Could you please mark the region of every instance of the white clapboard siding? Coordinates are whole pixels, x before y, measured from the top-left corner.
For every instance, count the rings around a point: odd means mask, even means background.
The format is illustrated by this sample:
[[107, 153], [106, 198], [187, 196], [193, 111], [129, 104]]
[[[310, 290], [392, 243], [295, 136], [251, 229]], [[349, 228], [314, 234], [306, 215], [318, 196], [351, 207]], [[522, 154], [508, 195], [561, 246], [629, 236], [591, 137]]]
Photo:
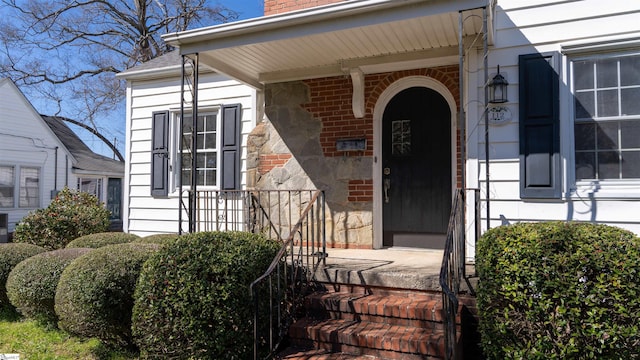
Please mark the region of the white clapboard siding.
[[[640, 192], [636, 189], [620, 197], [577, 194], [569, 179], [573, 164], [567, 159], [572, 156], [570, 146], [572, 123], [568, 109], [572, 106], [568, 96], [561, 96], [560, 114], [561, 123], [562, 170], [563, 194], [561, 199], [538, 199], [524, 200], [520, 198], [519, 166], [518, 56], [531, 53], [560, 52], [564, 46], [579, 43], [597, 42], [610, 38], [638, 38], [640, 34], [640, 8], [637, 1], [617, 0], [604, 1], [600, 0], [567, 1], [553, 0], [498, 0], [494, 20], [494, 31], [493, 43], [489, 50], [489, 73], [491, 78], [496, 72], [496, 66], [500, 64], [500, 72], [509, 81], [508, 106], [513, 119], [508, 123], [489, 127], [490, 184], [489, 189], [491, 226], [524, 221], [561, 220], [592, 221], [620, 226], [640, 234]], [[482, 227], [486, 229], [486, 181], [484, 123], [481, 104], [484, 96], [483, 60], [481, 50], [470, 49], [469, 68], [478, 70], [466, 76], [470, 82], [468, 105], [477, 107], [468, 118], [470, 158], [475, 174], [471, 173], [468, 177], [478, 177], [468, 182], [480, 186], [482, 202], [481, 207]], [[561, 91], [567, 91], [567, 61], [562, 58], [559, 64]]]
[[[19, 181], [19, 172], [22, 167], [34, 167], [40, 170], [39, 184], [40, 190], [39, 198], [41, 207], [47, 207], [51, 200], [51, 192], [55, 189], [61, 189], [66, 185], [74, 186], [76, 180], [70, 172], [72, 158], [58, 139], [29, 102], [12, 82], [7, 79], [0, 79], [0, 166], [13, 166], [16, 185]], [[15, 193], [15, 206], [6, 208], [0, 208], [0, 213], [8, 214], [8, 231], [12, 232], [19, 221], [36, 208], [19, 208], [18, 203], [19, 194]], [[68, 169], [66, 165], [65, 158], [69, 158]], [[58, 158], [56, 167], [56, 153]]]
[[[180, 78], [175, 76], [170, 78], [149, 80], [132, 80], [129, 84], [129, 124], [127, 138], [129, 148], [127, 170], [127, 182], [126, 186], [128, 211], [127, 231], [143, 236], [159, 233], [174, 233], [178, 231], [179, 193], [175, 186], [171, 187], [168, 198], [155, 198], [150, 195], [151, 147], [152, 126], [151, 120], [152, 113], [156, 111], [170, 111], [172, 120], [180, 109]], [[200, 75], [198, 98], [199, 108], [232, 104], [242, 104], [242, 115], [241, 182], [245, 185], [246, 177], [246, 151], [247, 137], [255, 123], [254, 114], [255, 98], [254, 91], [238, 82], [220, 75], [208, 73]], [[173, 184], [176, 174], [170, 170], [170, 183]], [[170, 158], [170, 165], [176, 159]], [[183, 224], [183, 229], [187, 228], [187, 224]], [[184, 109], [190, 111], [188, 106]]]

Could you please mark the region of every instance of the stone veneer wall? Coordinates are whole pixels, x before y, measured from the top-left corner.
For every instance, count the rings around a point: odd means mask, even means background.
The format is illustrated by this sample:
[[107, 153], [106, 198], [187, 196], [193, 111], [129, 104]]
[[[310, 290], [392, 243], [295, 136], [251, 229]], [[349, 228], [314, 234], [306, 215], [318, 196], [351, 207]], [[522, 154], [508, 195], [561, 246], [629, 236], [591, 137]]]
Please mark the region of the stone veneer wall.
[[[421, 75], [434, 78], [448, 87], [458, 103], [458, 66], [443, 67], [367, 75], [365, 79], [366, 112], [364, 118], [356, 119], [353, 115], [351, 104], [352, 87], [349, 77], [336, 77], [267, 85], [265, 92], [265, 118], [248, 137], [248, 163], [249, 185], [262, 189], [325, 189], [327, 204], [327, 240], [329, 246], [348, 248], [373, 248], [373, 184], [372, 177], [373, 155], [373, 109], [381, 93], [392, 83], [406, 76]], [[367, 150], [355, 152], [338, 152], [334, 146], [337, 139], [363, 137], [367, 139]]]

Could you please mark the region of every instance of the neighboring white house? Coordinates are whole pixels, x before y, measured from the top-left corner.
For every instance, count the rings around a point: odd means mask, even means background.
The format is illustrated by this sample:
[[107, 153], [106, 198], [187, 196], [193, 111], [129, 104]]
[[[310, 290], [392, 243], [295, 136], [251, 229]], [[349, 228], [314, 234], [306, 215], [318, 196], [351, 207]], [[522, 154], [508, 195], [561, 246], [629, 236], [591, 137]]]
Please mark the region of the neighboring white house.
[[[110, 199], [107, 189], [114, 178], [121, 182], [123, 175], [123, 163], [103, 157], [90, 151], [60, 119], [47, 117], [46, 122], [10, 79], [0, 79], [0, 144], [0, 241], [6, 241], [8, 233], [12, 232], [19, 221], [31, 211], [48, 206], [57, 192], [66, 186], [73, 189], [79, 188], [92, 192], [114, 209], [121, 203], [121, 197]], [[85, 179], [95, 179], [100, 189], [83, 187]], [[117, 228], [119, 214], [114, 214], [114, 224]]]
[[[480, 189], [479, 214], [474, 213], [473, 198], [467, 198], [468, 258], [473, 258], [477, 214], [482, 229], [519, 221], [574, 220], [618, 225], [640, 234], [640, 7], [635, 1], [485, 0], [358, 0], [344, 1], [287, 12], [293, 0], [269, 0], [265, 17], [166, 35], [164, 40], [185, 55], [199, 58], [201, 71], [198, 99], [200, 112], [218, 118], [223, 104], [241, 104], [243, 159], [258, 159], [257, 165], [243, 163], [240, 188], [300, 188], [301, 182], [326, 191], [331, 247], [376, 248], [391, 246], [441, 247], [454, 188]], [[174, 53], [121, 74], [128, 82], [126, 197], [129, 209], [127, 230], [142, 234], [177, 230], [178, 203], [175, 190], [178, 180], [175, 121], [180, 105], [180, 58]], [[151, 197], [152, 122], [155, 115], [167, 127], [169, 171], [166, 196]], [[498, 72], [508, 81], [506, 102], [491, 105], [485, 91]]]

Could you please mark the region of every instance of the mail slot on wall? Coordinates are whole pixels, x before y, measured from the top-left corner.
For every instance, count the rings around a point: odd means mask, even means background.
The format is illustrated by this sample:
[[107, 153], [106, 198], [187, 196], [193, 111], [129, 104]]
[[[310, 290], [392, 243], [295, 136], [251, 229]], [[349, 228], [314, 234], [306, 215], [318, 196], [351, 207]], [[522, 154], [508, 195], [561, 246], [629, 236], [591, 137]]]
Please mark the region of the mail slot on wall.
[[1, 214], [0, 215], [0, 243], [4, 243], [8, 242], [8, 214], [4, 213], [3, 213]]
[[350, 139], [340, 139], [336, 141], [336, 151], [362, 151], [366, 150], [366, 138], [354, 138]]

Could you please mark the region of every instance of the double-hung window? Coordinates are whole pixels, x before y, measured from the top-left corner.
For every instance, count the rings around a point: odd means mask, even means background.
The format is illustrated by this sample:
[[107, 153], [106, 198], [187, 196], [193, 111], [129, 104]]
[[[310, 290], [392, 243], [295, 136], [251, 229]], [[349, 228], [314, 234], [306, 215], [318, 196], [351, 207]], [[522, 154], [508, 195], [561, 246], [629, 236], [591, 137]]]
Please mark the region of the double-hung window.
[[40, 205], [40, 167], [18, 166], [0, 166], [0, 208], [13, 208], [17, 206], [21, 208], [38, 208]]
[[[192, 115], [185, 114], [181, 129], [179, 114], [175, 113], [170, 121], [170, 111], [153, 112], [152, 116], [151, 183], [151, 196], [166, 197], [171, 192], [175, 192], [179, 184], [187, 188], [191, 186], [192, 174], [195, 175], [196, 184], [198, 188], [228, 190], [234, 190], [240, 188], [241, 118], [242, 109], [239, 103], [231, 105], [223, 105], [213, 111], [209, 109], [200, 111], [194, 129]], [[196, 150], [192, 149], [192, 140], [195, 135], [197, 141]]]
[[575, 177], [577, 181], [640, 179], [640, 53], [609, 54], [572, 59], [572, 83], [574, 100]]
[[[212, 113], [201, 115], [199, 113], [196, 123], [195, 135], [197, 140], [197, 144], [195, 164], [195, 170], [197, 186], [215, 187], [219, 184], [218, 175], [218, 121], [217, 114]], [[192, 137], [194, 136], [192, 116], [185, 116], [182, 122], [182, 129], [181, 133], [182, 149], [180, 156], [182, 167], [181, 181], [183, 186], [189, 186], [191, 183], [191, 177], [193, 164]]]
[[77, 190], [91, 194], [97, 197], [102, 202], [102, 178], [78, 178], [77, 185]]

